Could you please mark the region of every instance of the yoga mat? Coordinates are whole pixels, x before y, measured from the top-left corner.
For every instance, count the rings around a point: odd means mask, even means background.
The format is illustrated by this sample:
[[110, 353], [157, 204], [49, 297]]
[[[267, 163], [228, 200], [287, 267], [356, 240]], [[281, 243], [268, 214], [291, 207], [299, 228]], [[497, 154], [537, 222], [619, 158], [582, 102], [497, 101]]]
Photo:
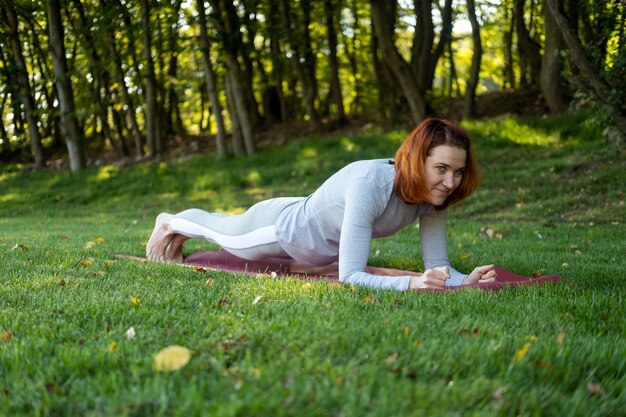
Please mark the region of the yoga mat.
[[[250, 275], [276, 273], [277, 277], [288, 276], [308, 280], [338, 280], [336, 276], [294, 273], [289, 269], [289, 260], [281, 258], [266, 258], [262, 260], [254, 261], [245, 260], [223, 251], [202, 252], [189, 255], [184, 262], [192, 266], [237, 273], [246, 273]], [[531, 285], [537, 285], [561, 280], [559, 275], [549, 275], [537, 277], [526, 277], [496, 266], [497, 278], [496, 282], [479, 283], [455, 287], [446, 287], [437, 291], [456, 290], [466, 288], [478, 288], [486, 290], [496, 290], [508, 286]]]

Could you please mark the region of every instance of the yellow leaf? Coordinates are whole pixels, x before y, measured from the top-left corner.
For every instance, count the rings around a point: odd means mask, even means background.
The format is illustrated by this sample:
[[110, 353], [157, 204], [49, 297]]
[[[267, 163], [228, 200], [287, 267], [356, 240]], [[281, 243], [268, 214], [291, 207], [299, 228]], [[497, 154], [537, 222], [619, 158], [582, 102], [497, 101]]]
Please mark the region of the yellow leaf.
[[514, 362], [519, 362], [524, 359], [531, 345], [531, 343], [526, 343], [515, 353], [514, 358]]
[[212, 286], [214, 284], [215, 280], [212, 278], [208, 278], [205, 282], [205, 286]]
[[139, 297], [133, 296], [131, 296], [130, 301], [131, 304], [137, 306], [135, 305], [139, 305], [140, 301], [141, 301]]
[[465, 260], [469, 258], [470, 258], [471, 254], [469, 253], [464, 253], [458, 256], [459, 261], [460, 260]]
[[105, 242], [105, 239], [102, 237], [97, 237], [95, 240], [95, 241], [97, 244], [101, 244]]
[[95, 242], [93, 241], [88, 241], [84, 246], [85, 249], [91, 249], [94, 245], [95, 247]]
[[9, 331], [4, 331], [1, 336], [3, 341], [8, 342], [12, 337], [12, 333]]
[[415, 343], [416, 346], [420, 346], [422, 343], [423, 342], [419, 339], [417, 339], [416, 338]]
[[111, 353], [115, 351], [116, 350], [118, 346], [117, 342], [113, 341], [109, 344], [109, 345], [106, 350], [107, 353]]
[[412, 327], [407, 325], [407, 326], [404, 327], [402, 332], [404, 336], [407, 336], [410, 332], [411, 328]]
[[23, 251], [29, 251], [29, 247], [27, 245], [23, 244], [15, 244], [12, 248], [11, 250], [21, 249]]
[[375, 301], [375, 297], [371, 295], [369, 295], [365, 297], [364, 296], [363, 301], [367, 303], [371, 303]]
[[556, 338], [556, 340], [558, 344], [562, 344], [566, 336], [566, 334], [564, 333], [559, 333]]
[[79, 262], [80, 267], [81, 266], [87, 267], [92, 265], [92, 260], [88, 259], [86, 259]]
[[154, 356], [154, 367], [156, 371], [174, 371], [182, 368], [189, 362], [191, 355], [191, 351], [185, 347], [176, 345], [172, 345], [161, 350]]
[[390, 365], [394, 363], [397, 359], [398, 357], [398, 353], [396, 352], [394, 352], [388, 356], [385, 361], [386, 361], [386, 363]]

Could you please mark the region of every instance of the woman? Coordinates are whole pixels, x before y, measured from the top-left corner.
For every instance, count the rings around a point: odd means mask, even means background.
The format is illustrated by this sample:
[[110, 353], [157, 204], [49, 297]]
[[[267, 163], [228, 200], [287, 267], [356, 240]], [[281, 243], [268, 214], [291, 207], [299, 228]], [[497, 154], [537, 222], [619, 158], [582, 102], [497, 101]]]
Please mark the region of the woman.
[[[452, 268], [448, 259], [446, 231], [447, 207], [469, 196], [478, 187], [478, 172], [467, 133], [459, 126], [447, 120], [431, 118], [419, 124], [398, 149], [395, 160], [384, 159], [360, 161], [349, 164], [329, 178], [321, 187], [308, 197], [270, 199], [256, 204], [243, 214], [233, 215], [210, 213], [197, 209], [186, 210], [175, 215], [161, 213], [157, 218], [155, 228], [147, 245], [147, 257], [154, 260], [181, 261], [183, 242], [190, 238], [204, 238], [223, 247], [227, 251], [242, 258], [251, 260], [278, 256], [291, 258], [296, 264], [313, 267], [338, 264], [339, 279], [344, 282], [376, 288], [388, 288], [400, 290], [452, 286], [496, 280], [493, 264], [477, 267], [467, 276]], [[388, 236], [413, 222], [419, 219], [421, 245], [426, 272], [421, 274], [367, 266], [372, 238]]]

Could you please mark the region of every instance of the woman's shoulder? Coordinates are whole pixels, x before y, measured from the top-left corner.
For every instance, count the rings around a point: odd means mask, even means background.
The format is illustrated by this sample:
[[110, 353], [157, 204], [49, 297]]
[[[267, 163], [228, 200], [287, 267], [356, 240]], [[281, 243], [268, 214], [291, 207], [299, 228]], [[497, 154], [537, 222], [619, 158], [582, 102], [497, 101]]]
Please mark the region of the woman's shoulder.
[[384, 159], [362, 160], [354, 162], [344, 168], [346, 179], [351, 183], [366, 183], [378, 188], [386, 189], [393, 186], [393, 183], [395, 175], [395, 169], [391, 159], [388, 158]]

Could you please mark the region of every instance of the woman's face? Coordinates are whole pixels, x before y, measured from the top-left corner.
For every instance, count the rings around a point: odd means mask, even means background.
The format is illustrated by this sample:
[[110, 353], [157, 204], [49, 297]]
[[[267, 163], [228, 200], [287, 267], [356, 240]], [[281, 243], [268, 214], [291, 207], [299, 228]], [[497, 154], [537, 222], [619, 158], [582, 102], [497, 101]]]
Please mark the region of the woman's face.
[[466, 157], [466, 151], [461, 148], [444, 145], [431, 148], [425, 162], [426, 185], [429, 192], [429, 198], [428, 202], [436, 206], [442, 205], [446, 199], [460, 184], [465, 167]]

